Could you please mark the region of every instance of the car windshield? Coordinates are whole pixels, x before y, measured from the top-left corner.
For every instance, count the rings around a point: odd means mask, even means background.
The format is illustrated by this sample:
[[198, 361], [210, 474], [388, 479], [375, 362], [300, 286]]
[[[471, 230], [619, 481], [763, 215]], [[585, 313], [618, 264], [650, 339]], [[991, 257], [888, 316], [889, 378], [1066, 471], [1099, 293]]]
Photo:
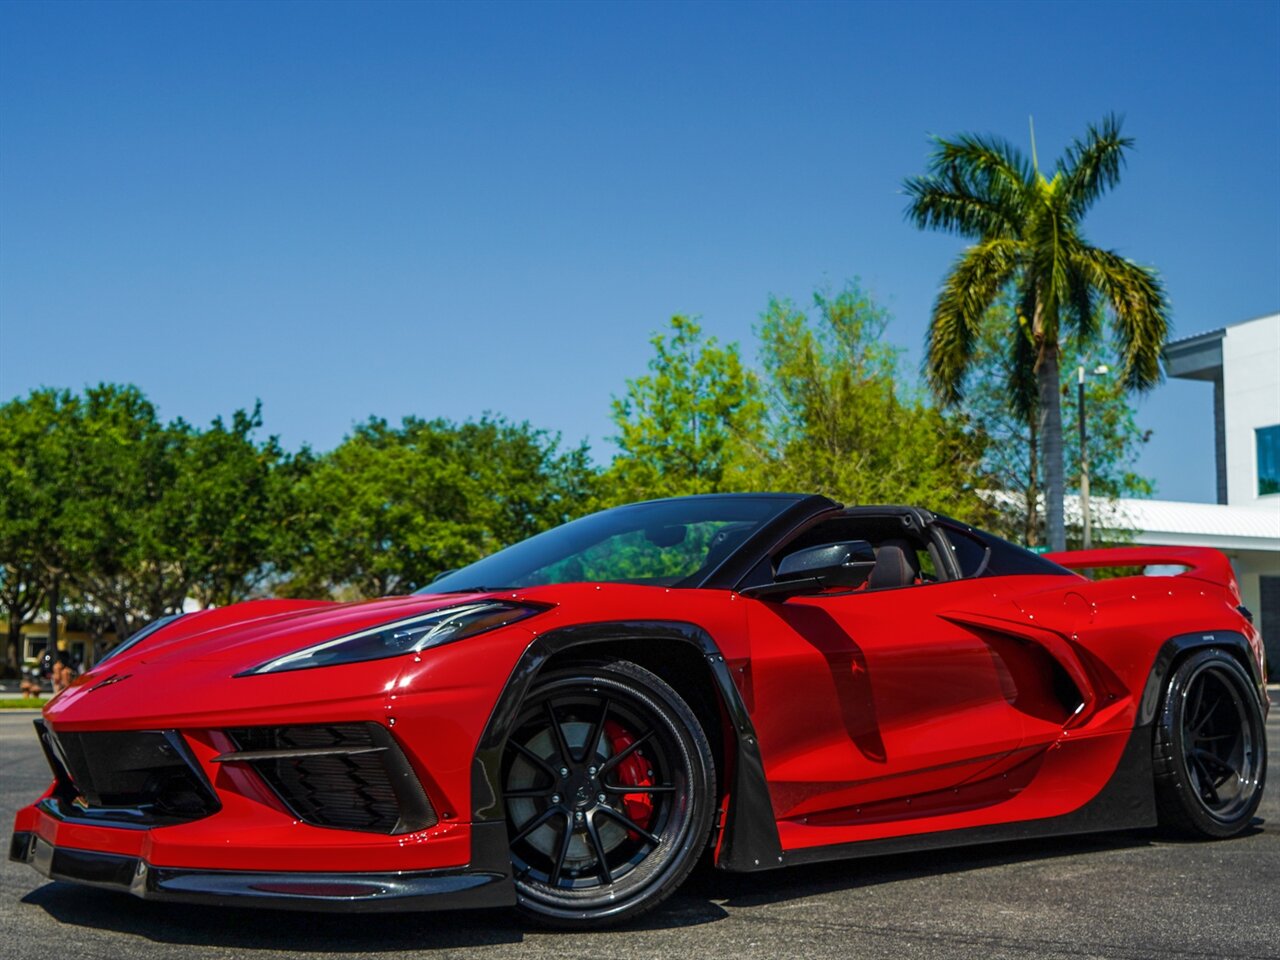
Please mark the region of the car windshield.
[[755, 531], [796, 502], [797, 497], [740, 495], [695, 497], [633, 504], [596, 513], [529, 538], [466, 567], [448, 573], [417, 592], [438, 593], [511, 588], [574, 582], [614, 582], [668, 586], [696, 586]]

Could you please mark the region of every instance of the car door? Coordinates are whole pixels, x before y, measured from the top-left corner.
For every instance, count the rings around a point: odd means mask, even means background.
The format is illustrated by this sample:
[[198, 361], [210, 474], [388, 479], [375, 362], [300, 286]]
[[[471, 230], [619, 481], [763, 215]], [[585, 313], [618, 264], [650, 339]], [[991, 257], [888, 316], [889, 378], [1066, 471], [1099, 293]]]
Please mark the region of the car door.
[[1017, 751], [1025, 736], [1024, 714], [1012, 704], [1014, 684], [1005, 661], [978, 630], [940, 615], [949, 610], [991, 606], [993, 590], [989, 581], [956, 579], [890, 588], [794, 597], [784, 601], [750, 600], [751, 682], [757, 728], [778, 819], [824, 815], [835, 820], [866, 805], [900, 801], [953, 788], [990, 770]]

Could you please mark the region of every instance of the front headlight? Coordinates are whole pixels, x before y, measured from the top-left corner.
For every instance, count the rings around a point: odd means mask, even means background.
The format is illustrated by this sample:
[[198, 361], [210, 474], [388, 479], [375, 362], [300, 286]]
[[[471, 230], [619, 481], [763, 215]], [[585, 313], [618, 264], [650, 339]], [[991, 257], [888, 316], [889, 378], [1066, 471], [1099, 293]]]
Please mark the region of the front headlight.
[[367, 629], [314, 645], [267, 662], [238, 675], [242, 676], [280, 672], [387, 658], [415, 652], [466, 638], [519, 621], [540, 612], [542, 608], [501, 601], [481, 601], [436, 610]]

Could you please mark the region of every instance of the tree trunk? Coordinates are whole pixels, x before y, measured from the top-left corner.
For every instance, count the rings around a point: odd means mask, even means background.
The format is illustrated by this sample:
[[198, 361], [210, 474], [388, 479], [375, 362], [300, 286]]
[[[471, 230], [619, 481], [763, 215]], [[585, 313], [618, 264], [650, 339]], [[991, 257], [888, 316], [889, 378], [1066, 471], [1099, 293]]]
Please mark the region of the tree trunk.
[[8, 645], [9, 655], [12, 659], [12, 664], [18, 676], [22, 676], [23, 659], [22, 654], [22, 634], [21, 630], [22, 622], [20, 618], [11, 616], [8, 622]]
[[1039, 438], [1037, 421], [1039, 416], [1038, 411], [1029, 420], [1028, 470], [1027, 480], [1024, 490], [1025, 525], [1024, 530], [1024, 542], [1029, 548], [1039, 545], [1039, 506], [1038, 501], [1040, 492], [1038, 450]]
[[49, 624], [48, 645], [47, 649], [55, 659], [57, 657], [59, 641], [59, 623], [58, 619], [60, 603], [60, 577], [56, 575], [51, 578], [48, 594]]
[[1062, 551], [1066, 547], [1064, 509], [1065, 483], [1059, 365], [1059, 348], [1055, 337], [1047, 337], [1042, 345], [1037, 372], [1039, 395], [1040, 436], [1042, 444], [1045, 481], [1045, 507], [1046, 537], [1050, 551]]

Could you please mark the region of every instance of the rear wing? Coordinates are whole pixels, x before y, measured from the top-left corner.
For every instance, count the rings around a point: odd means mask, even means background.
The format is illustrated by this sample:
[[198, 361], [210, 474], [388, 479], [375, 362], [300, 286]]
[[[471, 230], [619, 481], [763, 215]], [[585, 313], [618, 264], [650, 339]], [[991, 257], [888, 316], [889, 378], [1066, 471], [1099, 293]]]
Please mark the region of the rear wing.
[[1045, 554], [1046, 559], [1077, 572], [1100, 568], [1166, 566], [1179, 566], [1187, 568], [1177, 575], [1204, 581], [1228, 588], [1234, 595], [1238, 596], [1238, 587], [1233, 569], [1228, 558], [1219, 550], [1203, 547], [1157, 546], [1136, 546], [1053, 553]]

